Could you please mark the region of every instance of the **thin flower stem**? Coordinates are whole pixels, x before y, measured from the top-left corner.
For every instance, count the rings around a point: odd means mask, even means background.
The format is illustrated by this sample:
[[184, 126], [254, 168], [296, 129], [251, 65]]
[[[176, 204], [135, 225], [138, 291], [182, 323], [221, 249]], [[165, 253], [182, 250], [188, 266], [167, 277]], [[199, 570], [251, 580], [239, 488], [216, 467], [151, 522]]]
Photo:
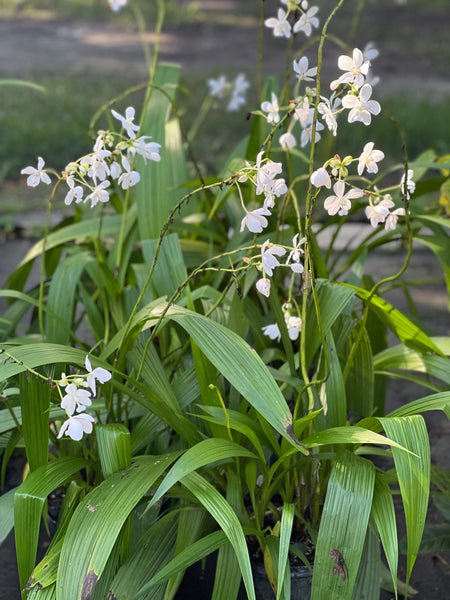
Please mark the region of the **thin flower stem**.
[[306, 361], [306, 320], [308, 295], [307, 291], [310, 280], [314, 300], [319, 327], [322, 336], [319, 308], [315, 291], [315, 283], [312, 272], [313, 266], [311, 251], [311, 223], [312, 211], [314, 207], [315, 197], [312, 193], [311, 175], [314, 169], [316, 127], [318, 115], [318, 105], [320, 101], [320, 79], [322, 67], [323, 52], [323, 48], [329, 23], [342, 5], [345, 0], [340, 0], [337, 4], [326, 20], [323, 27], [318, 48], [318, 60], [316, 82], [316, 96], [314, 108], [314, 114], [311, 135], [311, 146], [309, 162], [308, 185], [306, 197], [305, 224], [305, 235], [306, 239], [305, 248], [305, 263], [304, 288], [302, 302], [302, 328], [300, 334], [300, 366], [302, 375], [308, 394], [308, 405], [310, 413], [313, 409], [314, 405], [314, 396], [311, 388], [309, 384], [310, 382]]
[[50, 228], [50, 218], [52, 210], [54, 197], [57, 189], [62, 180], [60, 177], [56, 183], [52, 191], [49, 201], [46, 216], [46, 220], [42, 246], [41, 272], [40, 275], [39, 298], [38, 315], [39, 328], [41, 337], [43, 342], [45, 341], [44, 321], [43, 317], [44, 311], [44, 293], [46, 258], [46, 250], [47, 240]]
[[264, 85], [263, 84], [263, 58], [264, 36], [264, 0], [261, 0], [260, 19], [259, 27], [258, 46], [258, 60], [257, 73], [258, 87], [260, 102], [264, 101], [263, 100]]

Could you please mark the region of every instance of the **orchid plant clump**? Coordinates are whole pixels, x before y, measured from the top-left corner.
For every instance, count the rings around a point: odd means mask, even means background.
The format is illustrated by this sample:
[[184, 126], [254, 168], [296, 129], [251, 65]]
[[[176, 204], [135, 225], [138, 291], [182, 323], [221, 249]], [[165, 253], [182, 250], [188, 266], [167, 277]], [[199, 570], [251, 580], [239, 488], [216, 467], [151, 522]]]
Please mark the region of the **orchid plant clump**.
[[[30, 250], [9, 280], [9, 305], [0, 324], [0, 380], [2, 388], [1, 434], [7, 436], [5, 458], [23, 439], [30, 475], [0, 503], [13, 513], [22, 596], [63, 600], [173, 598], [188, 566], [218, 551], [212, 598], [257, 600], [250, 559], [262, 561], [276, 599], [290, 599], [290, 569], [299, 560], [313, 571], [311, 599], [379, 598], [380, 581], [388, 581], [398, 598], [398, 546], [393, 494], [401, 493], [408, 531], [406, 592], [424, 527], [430, 483], [430, 449], [422, 411], [449, 409], [449, 339], [430, 336], [381, 296], [408, 268], [414, 238], [430, 246], [448, 270], [446, 225], [434, 203], [422, 210], [419, 198], [437, 186], [422, 179], [428, 169], [440, 169], [437, 157], [426, 153], [420, 160], [389, 165], [389, 148], [380, 149], [370, 135], [372, 119], [382, 118], [381, 104], [372, 98], [375, 81], [370, 69], [378, 51], [370, 43], [362, 49], [344, 45], [326, 94], [322, 85], [322, 60], [329, 27], [343, 0], [322, 20], [322, 8], [303, 1], [285, 0], [274, 17], [261, 12], [261, 25], [287, 46], [289, 68], [283, 89], [269, 77], [256, 106], [249, 106], [246, 97], [250, 84], [243, 72], [231, 79], [223, 75], [205, 81], [206, 98], [190, 132], [181, 122], [176, 93], [181, 69], [174, 65], [158, 64], [156, 43], [141, 114], [127, 97], [124, 113], [114, 100], [101, 110], [110, 126], [95, 131], [92, 151], [70, 162], [61, 173], [46, 167], [44, 158], [21, 170], [29, 187], [54, 184], [48, 215], [57, 200], [72, 213]], [[218, 177], [207, 175], [189, 143], [211, 107], [219, 111], [222, 102], [225, 110], [247, 119], [249, 133], [231, 152]], [[44, 561], [35, 565], [41, 514], [51, 491], [65, 490], [60, 519]], [[376, 283], [365, 262], [369, 252], [386, 244], [407, 249], [401, 269]], [[433, 392], [385, 415], [386, 379], [406, 379]], [[351, 155], [338, 155], [341, 127], [363, 127], [368, 140]], [[364, 239], [356, 248], [335, 249], [350, 219], [357, 220]], [[41, 258], [39, 285], [24, 293], [35, 259]], [[384, 455], [392, 468], [376, 468], [370, 456]], [[128, 8], [127, 0], [108, 0], [112, 12]], [[165, 1], [158, 0], [157, 38], [160, 34]], [[317, 61], [305, 56], [311, 46], [317, 47]], [[387, 347], [388, 330], [398, 339], [395, 346]], [[333, 150], [320, 160], [318, 150], [325, 145]], [[331, 231], [331, 241], [325, 247], [322, 235]], [[381, 546], [389, 567], [381, 566]]]

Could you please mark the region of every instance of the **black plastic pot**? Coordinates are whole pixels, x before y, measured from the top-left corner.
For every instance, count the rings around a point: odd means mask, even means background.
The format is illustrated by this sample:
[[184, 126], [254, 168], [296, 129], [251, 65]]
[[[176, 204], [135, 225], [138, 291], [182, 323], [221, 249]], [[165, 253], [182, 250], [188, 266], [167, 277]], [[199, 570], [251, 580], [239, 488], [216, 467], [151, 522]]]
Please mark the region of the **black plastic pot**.
[[[216, 555], [206, 558], [206, 564], [202, 567], [200, 563], [197, 563], [188, 569], [181, 585], [175, 597], [175, 600], [209, 600], [212, 594], [216, 562]], [[291, 565], [291, 600], [310, 600], [311, 595], [312, 574], [305, 565]], [[252, 562], [252, 569], [256, 596], [256, 600], [275, 600], [275, 595], [267, 578], [263, 563]], [[247, 600], [247, 595], [242, 583], [237, 600]]]

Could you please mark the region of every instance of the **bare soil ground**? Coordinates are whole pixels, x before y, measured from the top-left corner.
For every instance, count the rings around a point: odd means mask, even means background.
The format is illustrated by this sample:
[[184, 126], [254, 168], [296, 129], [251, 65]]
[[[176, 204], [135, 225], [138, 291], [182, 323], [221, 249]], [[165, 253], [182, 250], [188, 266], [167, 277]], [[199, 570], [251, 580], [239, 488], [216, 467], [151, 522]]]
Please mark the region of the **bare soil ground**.
[[[125, 81], [145, 79], [146, 67], [140, 39], [136, 30], [130, 26], [119, 26], [111, 20], [104, 22], [62, 18], [46, 14], [4, 14], [0, 13], [0, 77], [31, 78], [34, 82], [43, 73], [70, 73], [81, 76], [86, 73], [96, 73], [101, 77], [122, 74]], [[355, 37], [355, 45], [361, 46], [372, 39], [382, 53], [375, 64], [376, 72], [381, 78], [377, 96], [386, 96], [400, 91], [435, 98], [450, 97], [448, 33], [450, 29], [450, 12], [443, 2], [431, 1], [417, 11], [382, 0], [369, 3], [369, 10], [362, 17], [362, 25]], [[186, 72], [204, 73], [206, 77], [224, 70], [249, 72], [256, 65], [258, 37], [258, 11], [243, 0], [201, 0], [197, 20], [185, 24], [166, 28], [161, 39], [161, 59], [182, 64]], [[450, 552], [419, 556], [411, 583], [418, 591], [418, 600], [440, 600], [447, 597], [450, 584]], [[435, 335], [450, 335], [450, 324], [445, 286], [441, 283], [435, 287], [418, 288], [413, 294], [420, 313]], [[0, 548], [0, 600], [15, 600], [20, 597], [15, 562], [12, 536]], [[441, 467], [449, 467], [449, 422], [436, 413], [427, 417], [433, 461]], [[265, 36], [265, 74], [282, 76], [286, 40], [273, 38], [268, 31]], [[0, 283], [4, 282], [8, 274], [24, 254], [28, 241], [21, 240], [0, 245]], [[408, 273], [415, 277], [441, 275], [437, 261], [428, 251], [417, 249]], [[423, 391], [399, 383], [391, 387], [388, 406], [392, 408], [422, 395]], [[394, 257], [383, 252], [374, 258], [373, 273], [394, 272]], [[342, 19], [338, 22], [337, 33], [344, 34], [353, 15], [344, 11]], [[404, 299], [397, 293], [390, 299], [399, 309], [406, 306]], [[21, 473], [11, 468], [10, 485], [17, 485]], [[266, 0], [268, 14], [276, 14], [277, 3], [273, 0]], [[341, 51], [331, 43], [328, 51], [336, 60]], [[431, 509], [430, 522], [438, 520], [438, 515]], [[151, 43], [156, 40], [150, 32], [144, 39]]]
[[[31, 77], [35, 82], [35, 73], [96, 73], [101, 77], [123, 74], [125, 79], [135, 76], [144, 78], [147, 72], [140, 38], [136, 28], [130, 25], [119, 26], [110, 20], [92, 22], [79, 19], [68, 19], [40, 13], [30, 16], [22, 13], [4, 14], [0, 13], [0, 77]], [[362, 46], [369, 41], [374, 41], [381, 52], [374, 67], [382, 82], [377, 90], [383, 95], [404, 91], [420, 95], [431, 95], [435, 98], [450, 96], [448, 32], [450, 28], [450, 10], [435, 8], [436, 0], [427, 3], [428, 10], [419, 12], [387, 2], [370, 3], [367, 12], [363, 14], [353, 42]], [[192, 71], [208, 73], [222, 70], [250, 72], [257, 63], [258, 33], [258, 12], [252, 4], [236, 0], [201, 0], [196, 20], [180, 25], [165, 26], [161, 39], [160, 56], [162, 60], [180, 63], [187, 72]], [[284, 59], [287, 42], [286, 38], [275, 38], [268, 29], [264, 36], [264, 63], [266, 74], [282, 76], [285, 64]], [[341, 35], [345, 40], [353, 12], [346, 11], [345, 3], [341, 14], [330, 28], [330, 34]], [[331, 42], [326, 52], [336, 59], [330, 63], [335, 65], [342, 50]], [[273, 0], [266, 0], [266, 15], [275, 15], [278, 4]], [[294, 45], [294, 52], [300, 49], [306, 38], [298, 36]], [[155, 41], [155, 34], [149, 31], [143, 39], [152, 45]]]

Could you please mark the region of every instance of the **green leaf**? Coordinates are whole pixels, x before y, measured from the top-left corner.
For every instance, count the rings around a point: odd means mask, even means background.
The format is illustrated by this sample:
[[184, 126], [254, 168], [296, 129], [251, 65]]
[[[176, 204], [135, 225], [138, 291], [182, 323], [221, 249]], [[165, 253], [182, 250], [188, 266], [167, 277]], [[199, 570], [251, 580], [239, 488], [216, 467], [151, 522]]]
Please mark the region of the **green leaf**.
[[280, 530], [279, 554], [277, 578], [279, 583], [277, 587], [277, 600], [281, 597], [281, 593], [283, 586], [279, 582], [284, 582], [286, 567], [288, 564], [288, 556], [293, 524], [295, 508], [293, 504], [289, 503], [284, 503], [283, 508]]
[[[85, 362], [86, 352], [78, 349], [62, 345], [46, 343], [34, 343], [21, 346], [0, 345], [0, 351], [4, 351], [3, 358], [7, 352], [10, 358], [0, 363], [0, 381], [3, 381], [25, 371], [45, 365], [52, 365], [56, 363], [68, 363], [83, 367]], [[108, 363], [96, 360], [96, 363], [106, 368], [110, 368]]]
[[21, 372], [19, 380], [21, 395], [22, 434], [24, 439], [26, 452], [31, 471], [35, 470], [42, 465], [47, 464], [48, 454], [49, 432], [49, 414], [48, 410], [50, 406], [51, 389], [50, 384]]
[[217, 462], [241, 456], [256, 459], [254, 454], [242, 446], [226, 439], [211, 438], [202, 441], [187, 450], [178, 460], [168, 473], [157, 490], [149, 506], [151, 506], [161, 498], [174, 485], [184, 477], [195, 470], [213, 462]]
[[17, 488], [13, 488], [0, 496], [0, 544], [3, 542], [13, 528], [14, 526], [14, 498]]
[[[372, 353], [370, 340], [366, 329], [364, 327], [364, 331], [354, 354], [346, 382], [347, 409], [363, 417], [372, 415], [374, 410], [374, 373]], [[358, 336], [359, 328], [354, 328], [351, 333], [349, 340], [351, 348]]]
[[397, 529], [394, 505], [391, 491], [387, 482], [382, 473], [378, 472], [376, 474], [375, 487], [372, 506], [372, 516], [376, 524], [389, 568], [391, 573], [394, 590], [395, 592], [397, 588], [398, 547]]
[[[377, 354], [374, 358], [373, 364], [375, 371], [384, 372], [395, 369], [399, 369], [407, 371], [414, 371], [436, 377], [446, 384], [450, 386], [450, 360], [446, 357], [421, 353], [411, 349], [401, 344], [387, 349]], [[432, 341], [437, 338], [431, 338]], [[404, 377], [407, 377], [407, 372]]]
[[[154, 298], [166, 296], [170, 298], [175, 291], [185, 280], [187, 275], [182, 252], [177, 234], [171, 234], [165, 237], [160, 249], [151, 284]], [[151, 266], [155, 256], [158, 240], [142, 240], [142, 248], [146, 264]]]
[[[353, 297], [355, 293], [351, 288], [322, 279], [318, 279], [316, 283], [317, 287], [318, 307], [316, 307], [312, 297], [310, 298], [307, 309], [307, 316], [306, 321], [307, 333], [306, 338], [308, 341], [306, 355], [306, 365], [309, 367], [314, 356], [323, 340], [322, 336], [326, 336], [334, 323], [338, 317], [344, 310]], [[320, 327], [318, 322], [317, 312], [320, 316]]]
[[124, 425], [119, 423], [112, 423], [114, 424], [99, 425], [95, 428], [99, 457], [104, 479], [113, 473], [130, 465], [131, 461], [130, 434]]
[[[138, 538], [134, 549], [118, 571], [113, 580], [108, 591], [108, 597], [124, 600], [135, 600], [139, 590], [173, 558], [177, 528], [177, 513], [170, 513], [160, 518]], [[165, 586], [160, 584], [154, 590], [156, 598], [163, 597]], [[138, 522], [142, 519], [137, 519], [138, 528], [143, 526]]]
[[[375, 480], [375, 469], [372, 463], [345, 450], [334, 463], [327, 490], [316, 547], [311, 596], [312, 600], [350, 600], [352, 595], [362, 555], [366, 530], [367, 530], [372, 503]], [[338, 564], [339, 557], [342, 557], [341, 565]], [[337, 572], [333, 575], [333, 566]], [[335, 552], [333, 557], [329, 552]]]
[[206, 356], [232, 385], [279, 433], [302, 451], [306, 453], [293, 434], [292, 416], [288, 406], [278, 386], [260, 357], [254, 352], [242, 338], [215, 322], [199, 314], [174, 306], [167, 312], [167, 317], [174, 320], [185, 329]]
[[386, 416], [389, 417], [402, 417], [409, 416], [433, 410], [441, 410], [446, 411], [450, 406], [450, 392], [442, 392], [440, 393], [434, 394], [411, 402], [393, 411]]
[[[420, 352], [433, 352], [443, 357], [443, 354], [427, 335], [398, 310], [377, 295], [373, 295], [370, 299], [371, 307], [380, 320], [387, 325], [405, 345]], [[358, 296], [364, 301], [368, 301], [371, 292], [364, 289], [351, 286], [355, 290]], [[342, 285], [347, 286], [344, 282]]]
[[142, 156], [136, 156], [136, 168], [142, 176], [140, 182], [136, 189], [136, 200], [139, 217], [138, 224], [141, 239], [157, 239], [173, 205], [173, 197], [169, 192], [169, 166], [172, 162], [168, 157], [174, 145], [166, 141], [166, 130], [168, 136], [174, 135], [174, 131], [170, 127], [166, 128], [166, 124], [178, 84], [180, 73], [180, 67], [176, 65], [160, 64], [156, 68], [149, 100], [145, 109], [145, 114], [139, 135], [147, 135], [152, 136], [152, 141], [161, 144], [161, 162], [148, 161], [146, 165]]
[[[438, 258], [441, 263], [445, 275], [448, 294], [450, 294], [450, 236], [440, 227], [430, 222], [425, 221], [426, 225], [433, 230], [433, 235], [429, 236], [424, 236], [418, 235], [413, 238], [417, 240], [428, 247]], [[450, 310], [450, 299], [447, 306]]]
[[129, 467], [113, 474], [92, 490], [78, 506], [71, 520], [67, 530], [61, 554], [57, 583], [57, 600], [87, 600], [100, 578], [123, 525], [128, 516], [145, 493], [180, 454], [172, 453], [157, 457], [147, 456], [139, 458]]
[[414, 563], [418, 554], [427, 512], [430, 482], [430, 452], [428, 435], [424, 420], [420, 414], [407, 417], [384, 417], [379, 419], [387, 435], [415, 454], [401, 452], [395, 447], [391, 447], [401, 492], [406, 523], [408, 542], [406, 582], [408, 585]]
[[47, 587], [56, 582], [60, 555], [63, 542], [63, 538], [50, 548], [40, 563], [36, 566], [31, 575], [26, 587], [27, 590], [31, 589], [35, 586], [39, 586], [39, 589]]
[[238, 561], [249, 600], [256, 600], [246, 539], [241, 525], [234, 511], [229, 504], [217, 490], [205, 479], [194, 472], [183, 478], [182, 482], [197, 499], [206, 509], [217, 522], [229, 540], [234, 549]]
[[64, 456], [38, 468], [29, 475], [16, 491], [14, 509], [16, 551], [21, 589], [24, 588], [35, 564], [38, 540], [40, 519], [45, 501], [48, 495], [74, 473], [85, 467], [88, 463], [85, 459]]
[[182, 551], [164, 567], [146, 584], [140, 589], [133, 600], [137, 600], [141, 598], [153, 587], [166, 580], [212, 553], [229, 542], [227, 537], [223, 531], [219, 530], [214, 532], [195, 542], [187, 548]]
[[380, 596], [380, 569], [381, 563], [379, 538], [369, 522], [369, 526], [366, 531], [366, 536], [362, 555], [355, 586], [352, 596], [352, 600], [379, 600]]
[[405, 450], [402, 446], [393, 440], [365, 428], [357, 426], [344, 426], [331, 428], [321, 431], [303, 440], [302, 443], [308, 448], [331, 444], [350, 444], [354, 443], [359, 444], [365, 443], [372, 444], [392, 445], [401, 450]]
[[426, 525], [424, 529], [419, 552], [420, 554], [427, 553], [433, 553], [442, 552], [450, 550], [450, 522], [441, 523]]
[[220, 548], [218, 553], [213, 592], [210, 600], [235, 600], [238, 594], [241, 580], [241, 575], [238, 562], [237, 563], [236, 555], [231, 544], [226, 544]]
[[[329, 369], [325, 373], [323, 366], [321, 373], [324, 373], [324, 377], [328, 375], [326, 382], [320, 387], [320, 399], [329, 424], [332, 427], [345, 425], [347, 418], [347, 408], [345, 386], [336, 347], [331, 331], [326, 338], [329, 363]], [[321, 358], [324, 360], [324, 353]]]
[[75, 308], [75, 295], [79, 279], [85, 267], [88, 262], [94, 260], [90, 253], [86, 252], [80, 252], [66, 258], [61, 261], [51, 279], [47, 302], [47, 306], [51, 312], [47, 316], [45, 332], [46, 339], [50, 342], [58, 343], [64, 345], [68, 345], [70, 338], [70, 332], [60, 327], [60, 321], [68, 324], [72, 324]]
[[[102, 218], [87, 219], [67, 226], [50, 233], [45, 239], [38, 242], [30, 249], [22, 260], [17, 269], [19, 269], [42, 254], [45, 245], [46, 251], [72, 241], [79, 245], [88, 238], [97, 238], [100, 230], [102, 235], [106, 237], [118, 235], [122, 218], [121, 215], [109, 215]], [[132, 218], [131, 212], [128, 217]]]

